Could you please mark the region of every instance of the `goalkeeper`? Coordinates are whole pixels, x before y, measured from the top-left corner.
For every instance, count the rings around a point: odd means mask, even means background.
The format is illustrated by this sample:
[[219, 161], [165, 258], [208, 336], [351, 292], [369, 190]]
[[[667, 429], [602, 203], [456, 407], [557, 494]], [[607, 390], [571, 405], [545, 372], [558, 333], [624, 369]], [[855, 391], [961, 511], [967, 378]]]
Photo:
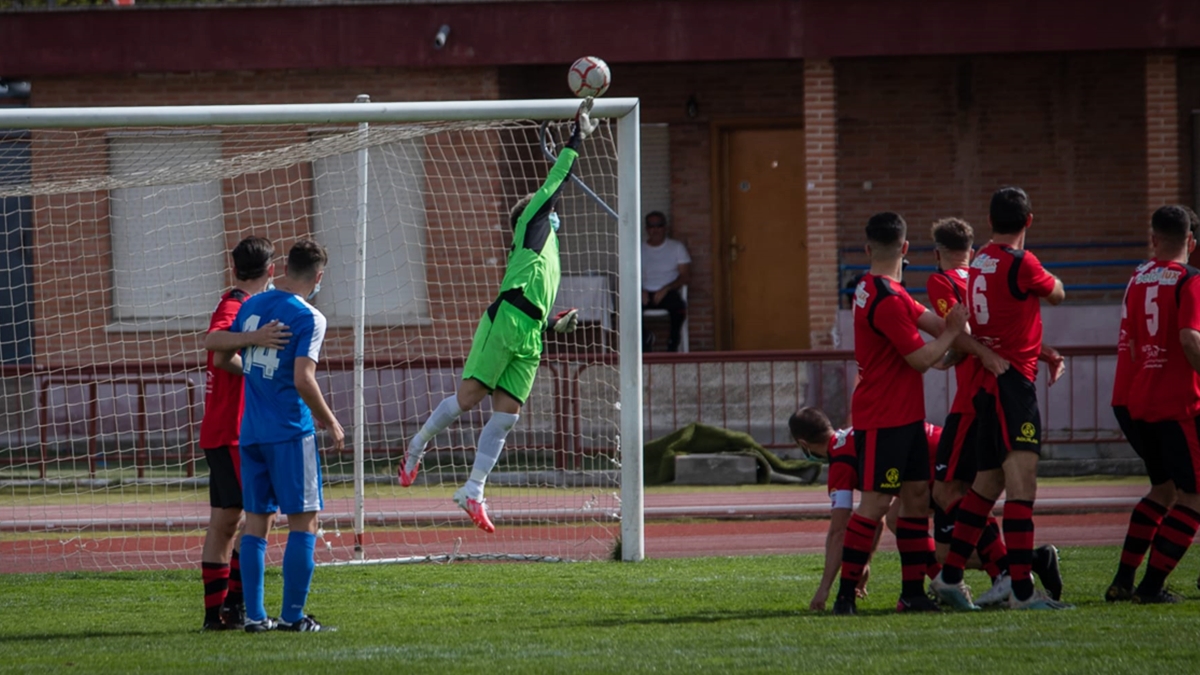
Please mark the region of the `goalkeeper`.
[[399, 474], [401, 485], [408, 487], [414, 482], [427, 444], [465, 412], [477, 406], [489, 393], [493, 396], [493, 413], [480, 432], [474, 463], [468, 482], [454, 493], [453, 499], [479, 528], [492, 533], [495, 528], [487, 513], [483, 494], [486, 479], [498, 461], [508, 434], [519, 419], [520, 410], [531, 391], [541, 357], [543, 330], [570, 333], [577, 327], [577, 310], [571, 309], [547, 320], [560, 283], [557, 203], [584, 140], [599, 124], [589, 118], [593, 100], [590, 96], [582, 102], [576, 114], [571, 137], [539, 190], [516, 203], [509, 218], [514, 232], [506, 271], [497, 297], [479, 321], [457, 394], [442, 401], [409, 444]]

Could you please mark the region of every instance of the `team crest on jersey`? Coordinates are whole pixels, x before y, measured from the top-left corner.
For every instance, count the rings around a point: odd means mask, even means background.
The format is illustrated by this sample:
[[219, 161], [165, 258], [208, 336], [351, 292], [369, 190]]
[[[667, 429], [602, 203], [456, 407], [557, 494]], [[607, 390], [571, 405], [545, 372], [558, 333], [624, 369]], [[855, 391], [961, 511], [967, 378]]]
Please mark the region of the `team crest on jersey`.
[[949, 308], [948, 302], [943, 298], [937, 300], [936, 304], [939, 314], [944, 316], [948, 312]]
[[856, 288], [855, 295], [855, 305], [861, 308], [865, 308], [868, 300], [868, 293], [866, 287], [866, 280], [860, 282]]
[[979, 270], [984, 274], [990, 274], [995, 273], [999, 260], [986, 254], [980, 253], [971, 264], [971, 267]]
[[886, 470], [885, 475], [885, 482], [880, 485], [881, 488], [889, 489], [898, 488], [900, 487], [900, 475], [898, 469], [893, 467]]

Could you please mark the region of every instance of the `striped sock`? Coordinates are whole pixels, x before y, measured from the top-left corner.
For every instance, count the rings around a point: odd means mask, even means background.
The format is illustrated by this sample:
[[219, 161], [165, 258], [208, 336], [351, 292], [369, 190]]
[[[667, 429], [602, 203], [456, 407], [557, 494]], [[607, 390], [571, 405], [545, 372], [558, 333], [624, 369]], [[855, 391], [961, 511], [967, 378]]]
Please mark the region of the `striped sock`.
[[984, 497], [972, 489], [960, 502], [957, 510], [951, 547], [942, 570], [942, 578], [945, 583], [954, 584], [961, 582], [966, 563], [979, 540], [995, 502]]
[[204, 590], [205, 622], [210, 623], [218, 622], [221, 618], [219, 613], [228, 591], [228, 583], [230, 575], [230, 568], [229, 564], [202, 562], [201, 565]]
[[901, 596], [909, 598], [924, 595], [924, 582], [930, 558], [934, 551], [934, 542], [929, 533], [928, 518], [917, 518], [899, 517], [897, 524], [896, 539], [902, 567], [902, 587]]
[[844, 540], [840, 584], [837, 598], [855, 599], [855, 589], [862, 576], [863, 570], [869, 561], [879, 521], [874, 521], [855, 513], [850, 518]]
[[1000, 533], [1000, 524], [994, 517], [989, 515], [986, 526], [982, 531], [976, 546], [984, 570], [990, 578], [995, 579], [1008, 570], [1007, 550]]
[[1034, 541], [1033, 502], [1027, 500], [1006, 500], [1003, 512], [1003, 534], [1008, 552], [1009, 570], [1012, 581], [1012, 590], [1015, 598], [1022, 601], [1027, 599], [1035, 592], [1032, 577], [1032, 568]]
[[1133, 509], [1124, 542], [1118, 569], [1112, 584], [1125, 588], [1133, 588], [1137, 569], [1141, 564], [1168, 510], [1163, 505], [1144, 497]]
[[1163, 519], [1154, 538], [1145, 575], [1137, 590], [1139, 595], [1154, 595], [1161, 591], [1167, 577], [1176, 566], [1187, 551], [1200, 525], [1200, 513], [1185, 506], [1175, 505]]
[[226, 605], [232, 607], [243, 604], [243, 598], [240, 559], [239, 551], [235, 548], [232, 554], [230, 565], [229, 584], [228, 594], [225, 601]]

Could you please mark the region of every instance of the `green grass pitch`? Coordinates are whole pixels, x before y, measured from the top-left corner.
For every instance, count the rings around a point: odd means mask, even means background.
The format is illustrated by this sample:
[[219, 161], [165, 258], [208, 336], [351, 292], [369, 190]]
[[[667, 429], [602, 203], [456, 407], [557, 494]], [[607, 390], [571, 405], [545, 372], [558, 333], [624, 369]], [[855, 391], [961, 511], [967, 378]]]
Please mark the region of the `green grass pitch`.
[[[893, 612], [900, 577], [896, 553], [881, 553], [874, 564], [869, 599], [860, 602], [860, 617], [817, 615], [805, 609], [821, 569], [819, 556], [790, 556], [649, 560], [642, 563], [483, 564], [473, 563], [317, 568], [308, 610], [340, 631], [327, 634], [201, 633], [201, 587], [198, 571], [9, 575], [0, 578], [0, 672], [43, 673], [371, 673], [725, 673], [1012, 673], [1194, 673], [1200, 658], [1200, 605], [1194, 566], [1185, 561], [1172, 577], [1186, 601], [1174, 606], [1107, 605], [1101, 598], [1118, 558], [1117, 548], [1071, 548], [1062, 551], [1067, 600], [1078, 604], [1072, 612], [1018, 612], [996, 610], [970, 614], [898, 615]], [[267, 611], [278, 612], [281, 579], [278, 569], [269, 569], [267, 581]], [[983, 576], [969, 571], [967, 579], [983, 591]]]

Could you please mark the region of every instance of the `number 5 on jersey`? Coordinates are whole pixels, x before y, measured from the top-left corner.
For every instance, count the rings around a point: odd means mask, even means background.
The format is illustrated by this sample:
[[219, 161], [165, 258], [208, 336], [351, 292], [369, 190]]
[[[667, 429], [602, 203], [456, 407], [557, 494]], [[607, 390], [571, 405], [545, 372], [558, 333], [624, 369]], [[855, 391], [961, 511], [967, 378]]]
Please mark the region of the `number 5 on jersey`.
[[[262, 374], [265, 379], [272, 379], [280, 363], [277, 349], [254, 346], [247, 349], [243, 358], [243, 374], [249, 375], [253, 367], [257, 366], [262, 369]], [[251, 315], [243, 322], [242, 332], [252, 332], [258, 329], [261, 319], [260, 315]]]

